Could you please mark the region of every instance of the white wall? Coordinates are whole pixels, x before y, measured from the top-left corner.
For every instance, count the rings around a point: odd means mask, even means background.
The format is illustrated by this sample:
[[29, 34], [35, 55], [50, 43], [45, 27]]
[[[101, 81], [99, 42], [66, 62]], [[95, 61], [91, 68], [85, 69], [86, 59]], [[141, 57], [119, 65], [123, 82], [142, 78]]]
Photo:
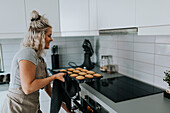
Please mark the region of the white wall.
[[96, 57], [96, 61], [99, 63], [101, 56], [101, 55], [105, 54], [109, 55], [110, 53], [113, 57], [113, 62], [114, 64], [118, 64], [119, 70], [119, 72], [126, 75], [131, 77], [145, 82], [162, 88], [167, 88], [168, 84], [167, 83], [163, 81], [164, 73], [164, 71], [169, 70], [170, 70], [170, 36], [138, 36], [135, 34], [129, 34], [127, 35], [117, 35], [105, 36], [95, 37], [96, 53], [98, 57]]
[[[92, 37], [55, 37], [53, 42], [52, 42], [50, 46], [57, 45], [59, 46], [60, 62], [60, 66], [64, 67], [68, 67], [68, 62], [73, 61], [71, 62], [75, 62], [77, 65], [81, 65], [83, 63], [84, 57], [84, 52], [82, 46], [84, 39], [89, 39], [93, 47], [94, 42], [94, 38]], [[20, 48], [20, 41], [21, 43], [22, 39], [4, 39], [0, 39], [0, 43], [2, 44], [3, 57], [4, 63], [4, 70], [7, 72], [11, 71], [10, 70], [11, 63], [13, 58], [15, 54]], [[51, 67], [51, 49], [50, 49], [46, 51], [45, 61], [46, 59], [47, 65], [50, 69]], [[94, 59], [93, 57], [92, 59]]]

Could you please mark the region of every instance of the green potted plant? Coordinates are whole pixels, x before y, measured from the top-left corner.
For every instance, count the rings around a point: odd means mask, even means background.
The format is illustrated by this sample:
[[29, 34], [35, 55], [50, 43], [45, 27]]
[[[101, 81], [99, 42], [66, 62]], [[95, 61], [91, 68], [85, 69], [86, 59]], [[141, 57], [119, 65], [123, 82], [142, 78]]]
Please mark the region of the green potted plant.
[[170, 71], [165, 71], [164, 73], [165, 75], [163, 79], [163, 81], [167, 82], [169, 86], [164, 93], [164, 96], [170, 99]]
[[164, 76], [163, 80], [168, 83], [169, 87], [170, 85], [170, 71], [166, 71], [165, 73], [164, 71], [165, 77]]

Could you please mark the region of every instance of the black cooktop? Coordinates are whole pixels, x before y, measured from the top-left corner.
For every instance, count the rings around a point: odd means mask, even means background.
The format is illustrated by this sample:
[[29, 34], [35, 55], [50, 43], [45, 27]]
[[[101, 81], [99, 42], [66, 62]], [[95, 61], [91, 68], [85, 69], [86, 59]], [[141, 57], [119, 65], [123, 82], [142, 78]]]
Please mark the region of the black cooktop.
[[142, 82], [128, 77], [126, 76], [122, 76], [120, 77], [104, 79], [97, 81], [89, 82], [85, 83], [87, 84], [105, 96], [115, 102], [119, 102], [124, 101], [141, 97], [146, 96], [163, 92], [163, 90], [148, 84]]

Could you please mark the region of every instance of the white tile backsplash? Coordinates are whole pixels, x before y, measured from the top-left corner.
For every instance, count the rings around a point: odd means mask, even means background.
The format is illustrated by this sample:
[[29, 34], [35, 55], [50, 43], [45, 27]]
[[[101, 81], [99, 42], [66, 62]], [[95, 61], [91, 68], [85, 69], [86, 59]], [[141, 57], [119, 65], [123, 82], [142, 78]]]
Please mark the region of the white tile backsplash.
[[165, 71], [170, 69], [170, 68], [161, 66], [155, 65], [154, 73], [155, 75], [163, 78], [164, 77], [164, 73]]
[[133, 51], [134, 44], [132, 43], [134, 42], [118, 42], [118, 49], [125, 50]]
[[[76, 63], [77, 65], [81, 65], [83, 63], [84, 57], [84, 52], [82, 46], [84, 39], [89, 39], [92, 44], [94, 50], [94, 54], [91, 60], [99, 64], [101, 55], [112, 55], [113, 57], [113, 64], [117, 64], [118, 66], [119, 73], [121, 73], [134, 78], [145, 82], [162, 88], [166, 88], [168, 86], [167, 83], [162, 80], [164, 76], [163, 72], [170, 69], [170, 36], [138, 36], [135, 34], [130, 34], [122, 35], [116, 34], [114, 35], [106, 36], [84, 37], [55, 37], [53, 42], [51, 43], [50, 48], [54, 45], [58, 45], [59, 47], [60, 61], [60, 66], [66, 67], [68, 66], [68, 62], [72, 61]], [[5, 71], [9, 71], [10, 69], [11, 62], [14, 55], [18, 50], [20, 46], [21, 39], [13, 39], [9, 40], [1, 39], [0, 42], [2, 44], [4, 64]], [[51, 50], [47, 50], [47, 54], [45, 58], [48, 67], [51, 67]]]
[[132, 51], [118, 50], [118, 55], [117, 56], [121, 58], [124, 58], [133, 60], [134, 58], [134, 52]]
[[154, 54], [142, 53], [138, 52], [134, 52], [134, 60], [137, 61], [148, 63], [154, 64]]
[[134, 42], [138, 42], [147, 43], [154, 43], [155, 39], [155, 36], [139, 36], [135, 35], [134, 38]]
[[155, 47], [155, 54], [166, 55], [168, 55], [169, 57], [170, 53], [170, 44], [156, 44]]
[[[119, 70], [119, 73], [121, 73], [147, 83], [163, 88], [167, 88], [167, 83], [163, 81], [164, 73], [165, 72], [163, 71], [170, 70], [170, 36], [139, 36], [135, 34], [131, 35], [133, 34], [122, 35], [114, 34], [116, 35], [108, 36], [103, 36], [95, 37], [94, 43], [96, 43], [96, 40], [101, 43], [96, 47], [98, 48], [96, 52], [97, 55], [106, 54], [109, 52], [108, 49], [115, 49], [111, 53], [115, 52], [116, 53], [114, 56], [117, 61], [118, 66]], [[113, 37], [114, 44], [110, 43], [111, 39], [109, 38]], [[107, 45], [106, 44], [108, 45], [104, 47], [103, 45]], [[114, 39], [118, 38], [115, 41]], [[117, 43], [117, 47], [115, 46]], [[96, 59], [100, 59], [98, 58], [96, 57]]]
[[153, 81], [154, 76], [151, 74], [146, 73], [139, 71], [134, 70], [134, 78], [138, 79], [139, 80], [143, 81], [147, 83], [151, 84], [155, 83]]
[[[72, 61], [76, 63], [78, 64], [76, 65], [81, 65], [83, 63], [84, 57], [84, 51], [82, 45], [84, 41], [84, 39], [89, 39], [94, 49], [94, 37], [55, 37], [54, 36], [53, 41], [50, 45], [51, 48], [54, 45], [58, 45], [59, 49], [60, 59], [60, 63], [59, 61], [60, 66], [64, 67], [68, 67], [68, 62]], [[4, 40], [6, 39], [0, 39], [0, 43], [2, 44], [3, 55], [4, 63], [4, 67], [5, 71], [9, 72], [10, 70], [11, 63], [13, 58], [16, 53], [20, 48], [20, 44], [22, 40], [22, 39], [10, 39]], [[47, 65], [47, 67], [51, 68], [51, 49], [47, 50], [46, 49], [46, 54], [45, 58]], [[94, 61], [94, 57], [91, 57], [92, 61]]]
[[153, 53], [154, 53], [154, 44], [144, 43], [134, 43], [134, 51], [139, 52]]
[[170, 44], [170, 36], [158, 36], [160, 35], [156, 36], [156, 40], [155, 43]]
[[154, 74], [154, 65], [152, 64], [146, 64], [148, 63], [134, 61], [134, 70], [135, 70], [147, 73], [152, 74]]
[[170, 56], [156, 55], [155, 56], [155, 64], [161, 66], [170, 67]]

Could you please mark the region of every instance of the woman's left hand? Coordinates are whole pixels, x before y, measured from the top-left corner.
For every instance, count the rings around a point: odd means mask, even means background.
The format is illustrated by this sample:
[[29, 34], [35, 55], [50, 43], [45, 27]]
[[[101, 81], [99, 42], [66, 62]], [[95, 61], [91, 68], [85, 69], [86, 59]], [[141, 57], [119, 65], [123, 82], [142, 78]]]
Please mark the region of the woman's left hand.
[[63, 82], [65, 81], [63, 76], [67, 73], [59, 73], [54, 75], [55, 77], [55, 79], [57, 79]]

